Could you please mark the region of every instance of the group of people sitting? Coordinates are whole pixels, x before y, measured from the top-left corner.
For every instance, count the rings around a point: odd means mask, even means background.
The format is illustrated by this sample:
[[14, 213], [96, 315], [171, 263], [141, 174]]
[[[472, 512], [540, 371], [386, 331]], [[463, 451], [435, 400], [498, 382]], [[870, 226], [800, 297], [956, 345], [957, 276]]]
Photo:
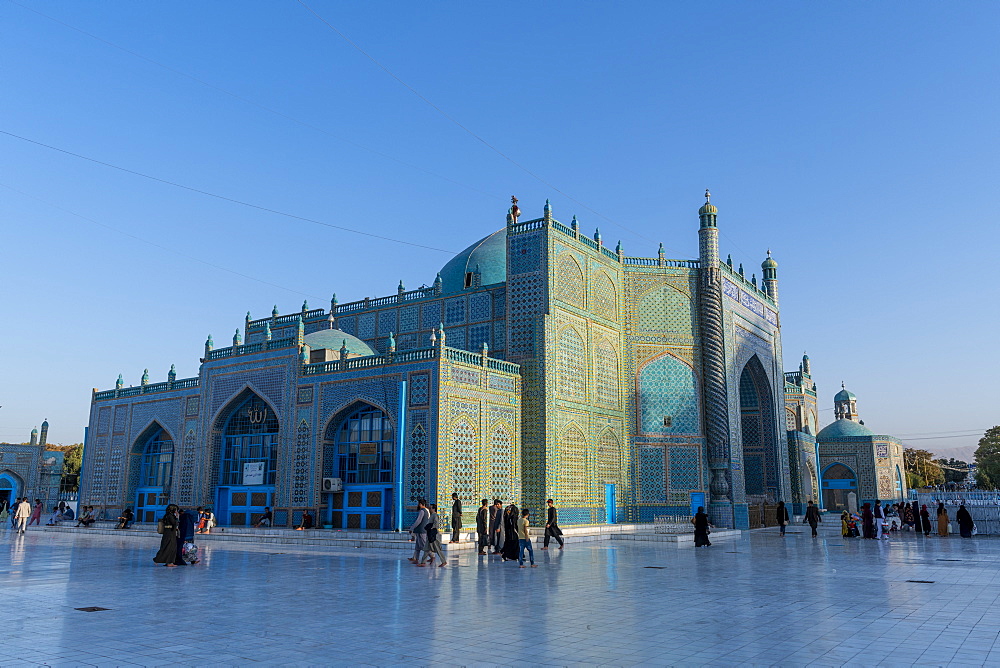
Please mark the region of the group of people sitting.
[[[854, 513], [844, 510], [841, 516], [843, 538], [860, 537], [872, 539], [887, 538], [889, 533], [899, 531], [912, 531], [930, 536], [932, 530], [931, 517], [926, 505], [919, 506], [917, 502], [907, 503], [894, 503], [883, 507], [880, 501], [876, 501], [874, 507], [867, 501], [859, 511]], [[959, 531], [963, 537], [972, 537], [975, 527], [971, 515], [963, 503], [957, 511], [955, 518], [959, 525]], [[937, 531], [940, 536], [947, 536], [949, 532], [949, 514], [943, 503], [939, 503], [936, 513], [937, 517]]]
[[60, 501], [59, 505], [53, 508], [53, 512], [46, 526], [55, 526], [65, 521], [71, 521], [76, 518], [73, 508]]
[[95, 511], [93, 506], [83, 506], [83, 509], [78, 518], [78, 521], [76, 527], [90, 528], [96, 521]]

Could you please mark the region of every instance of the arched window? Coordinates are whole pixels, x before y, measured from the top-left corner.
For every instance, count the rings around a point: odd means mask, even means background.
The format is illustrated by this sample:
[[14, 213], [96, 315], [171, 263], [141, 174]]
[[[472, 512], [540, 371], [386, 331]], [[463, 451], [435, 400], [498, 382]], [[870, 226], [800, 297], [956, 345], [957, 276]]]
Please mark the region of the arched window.
[[642, 367], [638, 375], [639, 418], [642, 432], [655, 435], [698, 434], [700, 429], [700, 418], [696, 378], [692, 368], [680, 360], [667, 353], [652, 360]]
[[593, 294], [591, 302], [594, 312], [599, 315], [611, 320], [617, 320], [617, 291], [614, 283], [608, 274], [602, 271], [593, 279]]
[[340, 477], [346, 483], [384, 483], [393, 481], [393, 428], [391, 422], [384, 412], [370, 405], [366, 405], [352, 413], [337, 427], [335, 437], [336, 451], [334, 477]]
[[[273, 485], [275, 481], [278, 445], [279, 424], [273, 410], [259, 397], [252, 395], [243, 402], [229, 417], [223, 430], [223, 456], [221, 464], [220, 485], [233, 485], [254, 484]], [[248, 469], [245, 465], [263, 463], [263, 482], [248, 483], [244, 477]]]
[[143, 448], [140, 478], [140, 487], [156, 487], [166, 489], [170, 487], [172, 479], [174, 447], [172, 440], [163, 429], [159, 428], [148, 438]]
[[584, 306], [585, 284], [583, 272], [580, 265], [570, 253], [566, 252], [561, 255], [557, 263], [556, 274], [557, 279], [556, 290], [556, 295], [558, 299], [582, 308]]

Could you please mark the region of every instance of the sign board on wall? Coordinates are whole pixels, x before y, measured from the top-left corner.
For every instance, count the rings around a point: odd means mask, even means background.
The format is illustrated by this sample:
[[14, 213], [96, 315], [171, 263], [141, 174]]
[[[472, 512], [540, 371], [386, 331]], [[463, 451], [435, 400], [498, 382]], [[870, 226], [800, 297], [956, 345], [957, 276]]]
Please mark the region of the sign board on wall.
[[260, 485], [264, 484], [264, 462], [249, 462], [244, 464], [243, 471], [243, 485]]

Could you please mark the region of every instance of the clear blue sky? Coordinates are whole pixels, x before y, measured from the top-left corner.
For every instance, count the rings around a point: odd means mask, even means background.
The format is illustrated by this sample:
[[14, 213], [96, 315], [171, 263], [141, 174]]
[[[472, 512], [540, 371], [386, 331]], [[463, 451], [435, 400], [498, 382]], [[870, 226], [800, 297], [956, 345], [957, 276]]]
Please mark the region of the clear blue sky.
[[[54, 22], [7, 0], [0, 0], [0, 129], [139, 171], [263, 206], [455, 252], [502, 225], [511, 193], [532, 216], [551, 198], [556, 217], [623, 242], [627, 254], [652, 256], [661, 240], [672, 257], [696, 257], [697, 209], [708, 186], [718, 207], [723, 251], [756, 273], [768, 247], [779, 264], [786, 369], [795, 369], [803, 349], [812, 357], [824, 409], [843, 379], [858, 396], [861, 415], [875, 431], [902, 435], [982, 429], [998, 423], [997, 303], [998, 61], [996, 43], [1000, 6], [994, 3], [740, 2], [355, 3], [308, 0], [314, 10], [441, 109], [551, 185], [545, 185], [482, 144], [406, 89], [296, 2], [19, 2], [77, 28], [299, 121], [288, 120]], [[258, 211], [132, 176], [0, 135], [0, 182], [48, 203], [0, 187], [5, 324], [0, 335], [0, 439], [20, 441], [47, 416], [53, 441], [81, 440], [92, 388], [110, 389], [119, 371], [134, 385], [145, 367], [158, 382], [174, 362], [181, 378], [195, 375], [206, 334], [225, 346], [247, 310], [261, 318], [275, 302], [283, 312], [326, 304], [334, 291], [342, 302], [429, 283], [450, 254], [385, 242]], [[910, 442], [932, 448], [973, 445], [973, 437]], [[55, 208], [50, 203], [162, 246], [155, 247]], [[196, 258], [267, 282], [256, 282], [190, 259]]]

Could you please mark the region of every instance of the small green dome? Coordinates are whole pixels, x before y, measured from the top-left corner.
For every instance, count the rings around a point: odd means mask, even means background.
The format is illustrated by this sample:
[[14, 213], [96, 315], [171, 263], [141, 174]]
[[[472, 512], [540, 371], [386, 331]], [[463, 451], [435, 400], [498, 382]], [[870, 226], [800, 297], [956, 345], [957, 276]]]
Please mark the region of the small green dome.
[[699, 209], [699, 215], [712, 214], [717, 214], [717, 207], [710, 203], [710, 193], [708, 189], [706, 189], [705, 194], [706, 201], [704, 205]]
[[767, 256], [767, 257], [761, 265], [762, 269], [766, 270], [769, 269], [775, 269], [778, 267], [778, 263], [772, 258], [769, 250]]
[[481, 286], [505, 282], [507, 277], [507, 264], [506, 229], [502, 229], [471, 245], [453, 258], [440, 270], [439, 274], [442, 280], [442, 293], [447, 294], [461, 292], [465, 287], [466, 273], [478, 270], [481, 275]]
[[309, 334], [304, 337], [304, 344], [309, 346], [311, 350], [325, 349], [339, 351], [344, 344], [349, 354], [360, 356], [369, 356], [377, 354], [364, 341], [338, 329], [324, 329]]
[[837, 402], [843, 401], [856, 400], [856, 396], [845, 388], [843, 389], [835, 395], [834, 400]]
[[815, 439], [819, 441], [839, 438], [873, 436], [873, 432], [865, 426], [851, 420], [841, 418], [820, 430]]

